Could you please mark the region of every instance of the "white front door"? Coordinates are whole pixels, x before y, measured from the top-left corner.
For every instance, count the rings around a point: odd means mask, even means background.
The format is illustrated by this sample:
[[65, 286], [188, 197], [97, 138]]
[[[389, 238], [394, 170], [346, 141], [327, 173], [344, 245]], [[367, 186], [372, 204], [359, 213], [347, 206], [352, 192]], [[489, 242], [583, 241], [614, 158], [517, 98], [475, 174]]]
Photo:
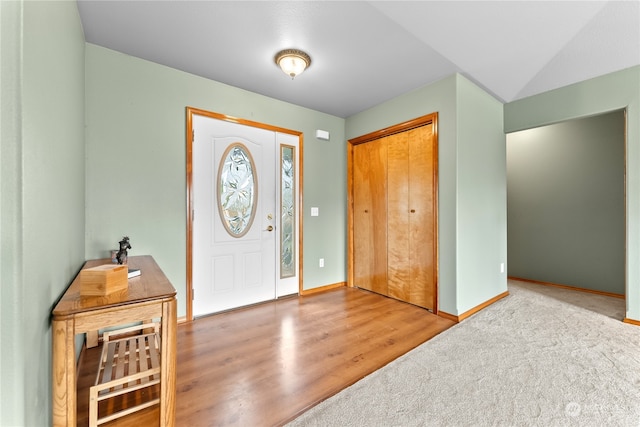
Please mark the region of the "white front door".
[[276, 208], [276, 161], [279, 157], [275, 132], [232, 122], [194, 115], [193, 124], [194, 131], [192, 161], [193, 192], [192, 251], [193, 255], [192, 274], [194, 296], [192, 314], [196, 317], [276, 298], [276, 243], [278, 234], [276, 230], [278, 212]]

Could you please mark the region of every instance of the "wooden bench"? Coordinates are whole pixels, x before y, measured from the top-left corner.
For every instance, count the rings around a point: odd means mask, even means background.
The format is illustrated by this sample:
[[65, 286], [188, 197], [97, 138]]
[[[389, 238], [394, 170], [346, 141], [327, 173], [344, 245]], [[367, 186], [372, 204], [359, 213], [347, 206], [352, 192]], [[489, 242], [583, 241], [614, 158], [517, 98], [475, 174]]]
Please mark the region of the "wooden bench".
[[[159, 403], [159, 398], [145, 401], [134, 406], [128, 407], [103, 418], [99, 418], [99, 403], [108, 399], [155, 385], [160, 383], [160, 339], [158, 323], [147, 323], [135, 326], [103, 333], [103, 345], [99, 369], [94, 386], [90, 387], [89, 416], [89, 426], [94, 427]], [[142, 333], [114, 340], [113, 335], [121, 336], [125, 333], [129, 335], [135, 332]]]

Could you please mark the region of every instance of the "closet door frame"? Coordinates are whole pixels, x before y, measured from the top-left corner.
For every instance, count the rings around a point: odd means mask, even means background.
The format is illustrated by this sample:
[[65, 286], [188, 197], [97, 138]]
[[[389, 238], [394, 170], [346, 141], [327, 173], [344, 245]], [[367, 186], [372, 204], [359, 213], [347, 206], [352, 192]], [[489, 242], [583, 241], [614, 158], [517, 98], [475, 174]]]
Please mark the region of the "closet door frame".
[[354, 272], [354, 171], [354, 159], [353, 150], [354, 146], [423, 126], [431, 124], [433, 128], [433, 135], [436, 152], [434, 158], [435, 163], [433, 168], [434, 196], [434, 207], [435, 217], [432, 225], [434, 228], [433, 233], [435, 240], [435, 283], [433, 311], [436, 315], [438, 310], [439, 276], [439, 250], [438, 227], [438, 158], [437, 154], [438, 140], [438, 113], [436, 112], [422, 116], [391, 126], [354, 138], [347, 140], [347, 166], [348, 216], [347, 265], [348, 269], [347, 280], [348, 287], [355, 287]]

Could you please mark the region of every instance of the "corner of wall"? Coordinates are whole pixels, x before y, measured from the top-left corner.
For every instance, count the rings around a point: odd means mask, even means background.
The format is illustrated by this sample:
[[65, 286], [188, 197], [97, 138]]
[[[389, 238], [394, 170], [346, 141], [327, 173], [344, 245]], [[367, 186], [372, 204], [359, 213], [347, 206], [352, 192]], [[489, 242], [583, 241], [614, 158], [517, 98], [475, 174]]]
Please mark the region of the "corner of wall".
[[460, 315], [507, 291], [506, 266], [506, 148], [504, 131], [502, 103], [475, 83], [458, 73], [456, 77], [457, 121], [456, 190], [456, 314]]

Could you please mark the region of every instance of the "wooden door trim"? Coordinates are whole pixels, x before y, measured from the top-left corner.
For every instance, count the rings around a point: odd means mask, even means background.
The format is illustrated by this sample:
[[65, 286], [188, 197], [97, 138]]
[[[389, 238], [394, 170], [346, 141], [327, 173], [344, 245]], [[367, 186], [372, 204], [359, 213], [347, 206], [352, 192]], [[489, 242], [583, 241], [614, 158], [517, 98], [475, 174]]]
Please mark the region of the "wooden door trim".
[[385, 137], [429, 124], [433, 123], [434, 127], [434, 134], [437, 139], [437, 127], [438, 113], [435, 112], [430, 114], [416, 118], [394, 125], [354, 138], [348, 140], [349, 145], [356, 145]]
[[193, 149], [193, 116], [197, 115], [281, 133], [297, 136], [299, 140], [298, 153], [299, 157], [298, 174], [298, 196], [299, 200], [298, 213], [299, 228], [298, 239], [299, 250], [298, 265], [298, 276], [299, 286], [298, 291], [301, 295], [303, 291], [303, 212], [302, 208], [303, 202], [303, 154], [304, 136], [302, 132], [218, 113], [186, 106], [186, 217], [187, 221], [186, 252], [186, 321], [193, 321], [193, 294], [192, 269], [193, 255], [192, 251], [193, 235], [193, 167], [192, 163]]
[[429, 114], [425, 115], [363, 135], [348, 140], [347, 147], [347, 207], [348, 222], [347, 235], [347, 287], [354, 287], [354, 196], [353, 167], [353, 147], [357, 145], [406, 131], [429, 124], [433, 124], [433, 135], [435, 139], [434, 149], [435, 151], [434, 156], [435, 162], [432, 176], [435, 192], [435, 206], [434, 235], [436, 239], [435, 274], [435, 288], [433, 305], [435, 315], [438, 311], [439, 277], [439, 245], [438, 222], [438, 201], [439, 197], [438, 174], [438, 112]]

